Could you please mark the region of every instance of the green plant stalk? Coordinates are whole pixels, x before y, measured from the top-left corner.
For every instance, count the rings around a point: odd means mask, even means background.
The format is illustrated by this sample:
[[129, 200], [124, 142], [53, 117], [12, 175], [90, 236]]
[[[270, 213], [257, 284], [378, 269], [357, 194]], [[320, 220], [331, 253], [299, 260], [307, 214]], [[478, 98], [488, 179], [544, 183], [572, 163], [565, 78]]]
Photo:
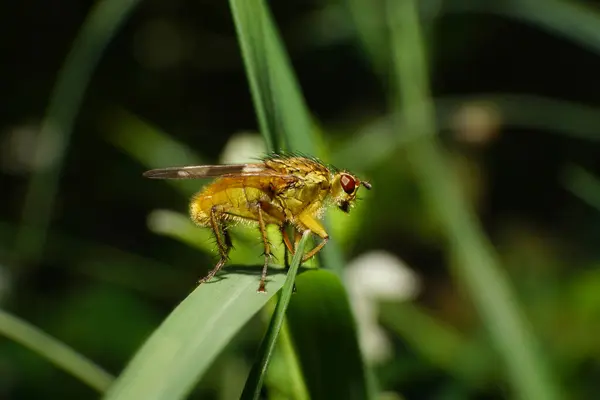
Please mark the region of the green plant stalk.
[[85, 357], [63, 343], [48, 335], [34, 326], [0, 309], [0, 334], [28, 348], [34, 352], [80, 380], [96, 390], [103, 393], [110, 385], [115, 378]]
[[75, 119], [80, 107], [82, 99], [93, 72], [105, 48], [114, 34], [139, 2], [139, 0], [106, 0], [97, 2], [85, 21], [60, 71], [49, 102], [45, 117], [42, 123], [33, 158], [36, 169], [29, 181], [22, 211], [22, 221], [18, 231], [12, 258], [16, 262], [25, 257], [30, 261], [37, 262], [43, 249], [58, 187], [58, 183]]
[[283, 324], [285, 316], [293, 290], [295, 278], [303, 256], [306, 243], [310, 235], [310, 232], [304, 232], [295, 253], [278, 301], [267, 331], [259, 350], [259, 358], [253, 366], [240, 399], [252, 399], [256, 400], [260, 398], [260, 393], [273, 351], [277, 342], [277, 339]]
[[416, 2], [412, 0], [388, 0], [388, 15], [391, 32], [391, 51], [392, 63], [398, 97], [395, 102], [400, 101], [406, 109], [404, 124], [400, 127], [402, 132], [420, 132], [423, 136], [420, 140], [416, 140], [407, 147], [407, 153], [413, 165], [424, 194], [431, 207], [436, 211], [449, 240], [450, 248], [457, 262], [457, 275], [465, 285], [489, 331], [500, 355], [504, 360], [507, 377], [519, 397], [525, 399], [557, 399], [559, 392], [538, 351], [538, 344], [528, 328], [526, 320], [517, 306], [517, 300], [510, 287], [507, 277], [501, 272], [490, 244], [486, 239], [474, 214], [461, 197], [458, 184], [444, 161], [444, 155], [436, 140], [435, 115], [429, 92], [428, 69]]
[[300, 367], [298, 358], [294, 349], [290, 333], [288, 324], [284, 323], [279, 334], [279, 343], [283, 358], [285, 360], [289, 378], [290, 378], [290, 391], [293, 395], [295, 400], [309, 400], [310, 398], [303, 377], [302, 371]]
[[[265, 378], [264, 385], [269, 391], [270, 397], [294, 400], [308, 400], [310, 399], [300, 364], [292, 340], [287, 317], [282, 326], [271, 363], [271, 367], [267, 371]], [[272, 316], [276, 306], [276, 302], [270, 302], [265, 309], [268, 319]], [[286, 374], [286, 380], [279, 380], [279, 376], [282, 372]], [[274, 365], [276, 360], [279, 361], [278, 365]], [[279, 369], [274, 372], [275, 366]]]

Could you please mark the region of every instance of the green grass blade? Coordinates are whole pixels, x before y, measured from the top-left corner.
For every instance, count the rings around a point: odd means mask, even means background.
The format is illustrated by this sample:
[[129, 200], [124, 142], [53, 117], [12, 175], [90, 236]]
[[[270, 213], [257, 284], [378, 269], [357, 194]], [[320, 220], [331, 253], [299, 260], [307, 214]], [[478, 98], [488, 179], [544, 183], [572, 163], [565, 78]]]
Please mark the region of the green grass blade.
[[271, 361], [271, 365], [268, 369], [264, 384], [269, 393], [269, 397], [275, 399], [298, 400], [308, 400], [310, 399], [296, 351], [294, 349], [288, 322], [284, 322], [280, 332], [276, 347]]
[[103, 392], [108, 388], [114, 378], [109, 374], [85, 357], [79, 354], [66, 345], [46, 334], [37, 328], [26, 322], [0, 309], [0, 334], [30, 349], [39, 355], [98, 391]]
[[30, 179], [25, 197], [22, 214], [22, 222], [17, 235], [13, 256], [17, 260], [24, 256], [33, 261], [38, 259], [43, 248], [50, 220], [62, 167], [76, 116], [92, 74], [105, 48], [118, 29], [139, 2], [139, 0], [104, 0], [96, 3], [82, 27], [60, 71], [50, 99], [47, 111], [42, 124], [34, 156], [35, 164], [39, 166]]
[[461, 196], [454, 176], [450, 173], [436, 139], [435, 115], [430, 97], [427, 73], [428, 69], [416, 2], [412, 0], [395, 1], [388, 1], [388, 21], [391, 31], [391, 46], [390, 51], [397, 86], [395, 103], [401, 102], [407, 111], [403, 125], [398, 127], [399, 132], [413, 131], [422, 134], [422, 138], [411, 143], [407, 151], [426, 199], [439, 217], [449, 242], [452, 255], [455, 259], [457, 277], [461, 279], [472, 298], [504, 362], [505, 372], [518, 397], [528, 399], [554, 399], [559, 397], [559, 391], [538, 350], [538, 345], [520, 309], [516, 306], [517, 300], [510, 286], [508, 279], [499, 267], [496, 257], [475, 216]]
[[307, 241], [310, 236], [310, 232], [305, 232], [297, 248], [291, 264], [278, 302], [270, 322], [269, 326], [258, 353], [258, 359], [253, 366], [241, 397], [243, 399], [259, 399], [261, 390], [269, 364], [278, 336], [283, 324], [290, 299], [292, 295], [296, 275], [304, 253], [304, 249]]
[[269, 10], [263, 0], [229, 0], [248, 77], [261, 132], [270, 150], [294, 150], [317, 156], [317, 149], [314, 143], [316, 139], [316, 130], [287, 56]]
[[237, 270], [226, 265], [223, 272], [213, 281], [200, 285], [184, 300], [175, 309], [145, 343], [107, 393], [105, 399], [157, 399], [174, 400], [184, 398], [221, 351], [250, 318], [257, 313], [282, 286], [285, 278], [282, 268], [279, 273], [270, 272], [267, 282], [267, 293], [257, 293], [259, 278], [259, 267], [250, 275], [248, 267]]
[[278, 134], [278, 124], [276, 118], [274, 100], [271, 92], [273, 87], [273, 76], [271, 72], [271, 67], [264, 56], [267, 51], [266, 17], [264, 7], [262, 7], [259, 0], [244, 1], [231, 0], [230, 4], [240, 44], [241, 51], [245, 66], [260, 130], [270, 151], [278, 150], [283, 147]]
[[306, 383], [312, 399], [366, 399], [373, 398], [367, 369], [363, 362], [358, 344], [356, 327], [344, 287], [336, 275], [326, 270], [310, 270], [300, 275], [296, 281], [297, 291], [291, 301], [288, 313], [288, 319], [291, 333], [304, 373]]

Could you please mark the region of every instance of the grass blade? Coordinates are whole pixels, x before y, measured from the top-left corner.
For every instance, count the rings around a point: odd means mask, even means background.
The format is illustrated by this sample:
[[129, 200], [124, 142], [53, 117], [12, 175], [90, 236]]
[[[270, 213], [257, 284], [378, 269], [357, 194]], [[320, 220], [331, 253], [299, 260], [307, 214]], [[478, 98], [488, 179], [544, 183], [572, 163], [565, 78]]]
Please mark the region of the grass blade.
[[30, 179], [25, 197], [22, 214], [22, 222], [18, 232], [13, 254], [15, 261], [25, 256], [31, 261], [37, 261], [43, 248], [50, 220], [62, 167], [76, 116], [79, 110], [80, 104], [93, 72], [105, 48], [115, 33], [140, 0], [104, 0], [96, 3], [82, 27], [60, 71], [50, 99], [47, 111], [41, 127], [34, 155], [35, 163], [38, 167]]
[[284, 321], [271, 362], [271, 366], [267, 371], [264, 384], [269, 393], [269, 397], [275, 399], [300, 400], [310, 400], [302, 371], [296, 352], [294, 348], [288, 323]]
[[108, 388], [114, 378], [109, 374], [85, 357], [79, 354], [66, 345], [46, 334], [37, 328], [26, 322], [0, 309], [0, 333], [12, 340], [28, 348], [98, 391], [103, 392]]
[[229, 0], [238, 35], [260, 129], [270, 151], [291, 150], [317, 155], [317, 150], [315, 144], [316, 132], [314, 125], [280, 38], [269, 11], [263, 0]]
[[429, 93], [425, 52], [416, 2], [412, 0], [392, 1], [388, 2], [388, 21], [391, 31], [391, 58], [394, 69], [396, 87], [394, 103], [400, 102], [408, 108], [400, 132], [411, 131], [422, 134], [421, 140], [416, 140], [406, 148], [429, 205], [436, 211], [448, 238], [452, 254], [456, 261], [457, 276], [465, 285], [490, 333], [500, 355], [504, 361], [506, 375], [519, 397], [529, 399], [556, 399], [559, 393], [537, 349], [538, 344], [529, 329], [506, 276], [500, 270], [496, 257], [472, 212], [461, 197], [453, 176], [445, 164], [442, 152], [436, 140], [435, 115]]
[[280, 331], [284, 321], [286, 311], [292, 295], [296, 275], [303, 256], [306, 243], [310, 235], [308, 231], [304, 233], [293, 258], [278, 302], [270, 322], [269, 326], [258, 353], [259, 357], [253, 366], [247, 381], [243, 392], [241, 398], [246, 400], [251, 399], [255, 400], [260, 398], [260, 393], [274, 348]]
[[266, 17], [264, 9], [260, 4], [260, 0], [243, 1], [231, 0], [230, 4], [238, 36], [256, 113], [259, 125], [259, 129], [265, 140], [268, 150], [273, 151], [283, 148], [278, 131], [277, 115], [274, 111], [276, 107], [273, 103], [272, 91], [273, 85], [273, 78], [268, 61], [264, 55], [267, 51]]
[[249, 319], [260, 310], [281, 287], [284, 281], [283, 269], [278, 273], [270, 272], [268, 281], [266, 294], [257, 294], [259, 272], [248, 274], [248, 267], [235, 270], [231, 267], [225, 267], [224, 272], [217, 276], [223, 279], [200, 285], [173, 311], [140, 349], [121, 375], [107, 393], [105, 399], [165, 399], [172, 400], [184, 398], [220, 352]]

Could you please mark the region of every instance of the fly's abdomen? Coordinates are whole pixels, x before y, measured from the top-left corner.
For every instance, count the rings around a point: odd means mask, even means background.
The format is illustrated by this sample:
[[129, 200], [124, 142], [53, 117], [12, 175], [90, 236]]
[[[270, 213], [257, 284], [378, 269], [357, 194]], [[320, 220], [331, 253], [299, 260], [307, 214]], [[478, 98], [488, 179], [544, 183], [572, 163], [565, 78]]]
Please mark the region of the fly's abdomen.
[[229, 216], [249, 220], [258, 220], [256, 206], [260, 201], [264, 201], [268, 198], [267, 194], [258, 188], [241, 185], [234, 187], [216, 182], [193, 197], [190, 206], [190, 213], [192, 218], [197, 224], [207, 226], [210, 224], [211, 213], [214, 208], [218, 218], [223, 218], [223, 213]]

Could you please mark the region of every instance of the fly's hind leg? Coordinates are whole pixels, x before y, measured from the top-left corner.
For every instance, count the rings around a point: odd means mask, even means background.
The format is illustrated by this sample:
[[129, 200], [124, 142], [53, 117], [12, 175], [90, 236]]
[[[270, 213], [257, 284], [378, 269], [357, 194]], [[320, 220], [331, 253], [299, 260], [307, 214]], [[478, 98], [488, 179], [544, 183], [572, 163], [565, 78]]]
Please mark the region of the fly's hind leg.
[[215, 237], [218, 249], [220, 255], [220, 259], [214, 268], [203, 278], [199, 280], [199, 284], [206, 282], [213, 278], [228, 260], [228, 255], [229, 251], [232, 246], [231, 238], [226, 226], [225, 225], [223, 219], [223, 213], [218, 206], [212, 206], [210, 213], [210, 222], [213, 233]]
[[295, 254], [295, 250], [289, 238], [286, 224], [282, 224], [280, 227], [280, 232], [282, 236], [284, 247], [285, 261], [285, 265], [286, 269], [289, 269], [289, 263], [288, 254], [294, 255]]
[[[280, 231], [283, 239], [284, 247], [284, 252], [285, 266], [286, 272], [289, 271], [290, 265], [289, 260], [288, 253], [293, 256], [295, 253], [295, 249], [292, 244], [289, 238], [288, 233], [286, 230], [287, 224], [281, 224]], [[296, 292], [296, 286], [294, 282], [293, 288], [293, 292]], [[295, 233], [297, 232], [295, 228], [291, 227]]]
[[265, 252], [264, 250], [265, 259], [258, 290], [258, 292], [266, 292], [265, 287], [265, 282], [267, 274], [268, 266], [270, 260], [272, 256], [271, 250], [271, 246], [268, 239], [265, 220], [264, 215], [263, 205], [259, 202], [256, 206], [259, 226], [264, 245]]

